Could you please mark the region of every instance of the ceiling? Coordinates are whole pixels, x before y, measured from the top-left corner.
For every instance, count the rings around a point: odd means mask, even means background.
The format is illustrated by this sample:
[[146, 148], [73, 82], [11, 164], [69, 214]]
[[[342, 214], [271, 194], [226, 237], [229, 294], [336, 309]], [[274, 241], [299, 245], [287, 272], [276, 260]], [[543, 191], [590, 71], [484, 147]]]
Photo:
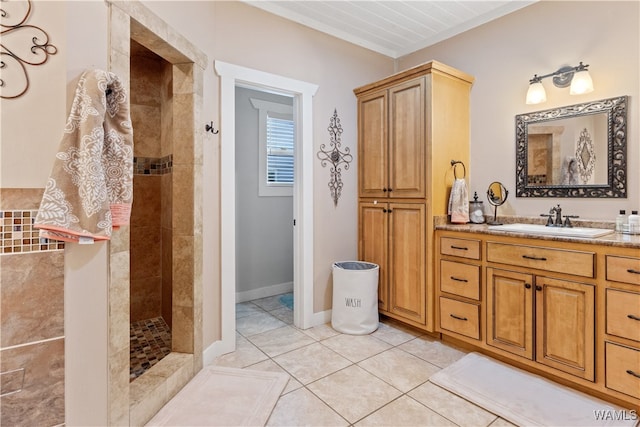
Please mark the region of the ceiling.
[[480, 0], [463, 1], [445, 0], [438, 1], [416, 0], [293, 0], [283, 1], [261, 0], [244, 0], [248, 4], [309, 27], [323, 32], [390, 57], [395, 59], [434, 44], [531, 4], [534, 0], [488, 1]]

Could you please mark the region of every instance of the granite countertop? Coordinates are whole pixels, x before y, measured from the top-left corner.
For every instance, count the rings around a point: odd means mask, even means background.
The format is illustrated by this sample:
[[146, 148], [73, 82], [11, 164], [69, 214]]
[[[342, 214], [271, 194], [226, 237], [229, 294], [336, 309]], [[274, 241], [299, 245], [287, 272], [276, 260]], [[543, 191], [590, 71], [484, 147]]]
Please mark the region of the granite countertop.
[[[448, 223], [446, 217], [440, 216], [435, 219], [435, 230], [457, 231], [495, 235], [521, 237], [542, 240], [560, 241], [580, 243], [595, 244], [610, 246], [634, 248], [640, 249], [640, 235], [634, 235], [615, 233], [595, 238], [586, 238], [563, 236], [547, 235], [543, 235], [531, 233], [524, 233], [494, 229], [485, 224], [475, 224], [471, 223], [463, 224], [456, 224]], [[500, 216], [496, 219], [504, 224], [522, 223], [531, 224], [540, 224], [544, 225], [544, 221], [536, 217]], [[595, 221], [575, 220], [573, 223], [575, 227], [601, 228], [614, 230], [614, 221]]]

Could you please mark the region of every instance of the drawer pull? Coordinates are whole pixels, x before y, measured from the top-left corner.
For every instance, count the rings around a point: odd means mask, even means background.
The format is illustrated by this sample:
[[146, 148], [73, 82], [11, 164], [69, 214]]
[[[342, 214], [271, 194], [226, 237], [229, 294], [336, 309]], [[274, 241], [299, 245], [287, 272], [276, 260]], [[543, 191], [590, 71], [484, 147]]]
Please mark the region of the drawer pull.
[[533, 260], [542, 261], [546, 261], [547, 259], [548, 258], [542, 257], [538, 257], [527, 255], [522, 255], [522, 258]]
[[469, 250], [467, 249], [469, 248], [465, 247], [454, 246], [452, 244], [451, 248], [453, 249], [464, 250]]
[[632, 314], [628, 314], [627, 316], [628, 318], [633, 320], [640, 321], [640, 317], [637, 316]]
[[[468, 280], [466, 279], [462, 279], [452, 276], [450, 276], [451, 279], [455, 281], [464, 282], [468, 282]], [[638, 320], [640, 320], [639, 318]]]
[[467, 321], [469, 320], [465, 317], [458, 316], [453, 314], [450, 314], [451, 317], [455, 319], [466, 321]]
[[637, 373], [631, 370], [626, 370], [626, 374], [627, 373], [635, 377], [640, 378], [640, 374]]
[[640, 274], [640, 271], [639, 270], [631, 269], [627, 269], [628, 274], [629, 273], [636, 274]]

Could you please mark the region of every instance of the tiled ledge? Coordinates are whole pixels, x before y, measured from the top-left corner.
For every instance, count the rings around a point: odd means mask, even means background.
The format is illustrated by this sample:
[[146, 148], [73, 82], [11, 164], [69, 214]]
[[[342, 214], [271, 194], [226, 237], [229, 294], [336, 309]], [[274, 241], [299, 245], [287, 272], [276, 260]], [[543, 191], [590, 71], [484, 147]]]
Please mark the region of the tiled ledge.
[[179, 391], [193, 378], [193, 354], [172, 352], [131, 383], [129, 400], [130, 404], [130, 426], [140, 426], [144, 425]]

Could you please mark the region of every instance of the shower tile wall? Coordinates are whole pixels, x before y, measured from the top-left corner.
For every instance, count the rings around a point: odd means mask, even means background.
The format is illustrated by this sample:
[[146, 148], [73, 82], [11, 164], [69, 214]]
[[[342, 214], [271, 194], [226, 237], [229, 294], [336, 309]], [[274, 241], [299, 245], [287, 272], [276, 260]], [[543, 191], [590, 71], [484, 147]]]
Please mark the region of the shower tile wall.
[[134, 131], [134, 199], [131, 222], [130, 250], [131, 256], [131, 303], [130, 307], [131, 323], [160, 316], [171, 326], [172, 284], [171, 265], [172, 261], [171, 198], [172, 161], [171, 84], [171, 68], [168, 63], [132, 40], [131, 53], [131, 114]]
[[0, 316], [0, 425], [56, 425], [64, 423], [64, 261], [63, 243], [39, 239], [32, 235], [31, 224], [37, 210], [43, 190], [39, 189], [1, 189], [0, 196], [2, 228], [0, 232]]

